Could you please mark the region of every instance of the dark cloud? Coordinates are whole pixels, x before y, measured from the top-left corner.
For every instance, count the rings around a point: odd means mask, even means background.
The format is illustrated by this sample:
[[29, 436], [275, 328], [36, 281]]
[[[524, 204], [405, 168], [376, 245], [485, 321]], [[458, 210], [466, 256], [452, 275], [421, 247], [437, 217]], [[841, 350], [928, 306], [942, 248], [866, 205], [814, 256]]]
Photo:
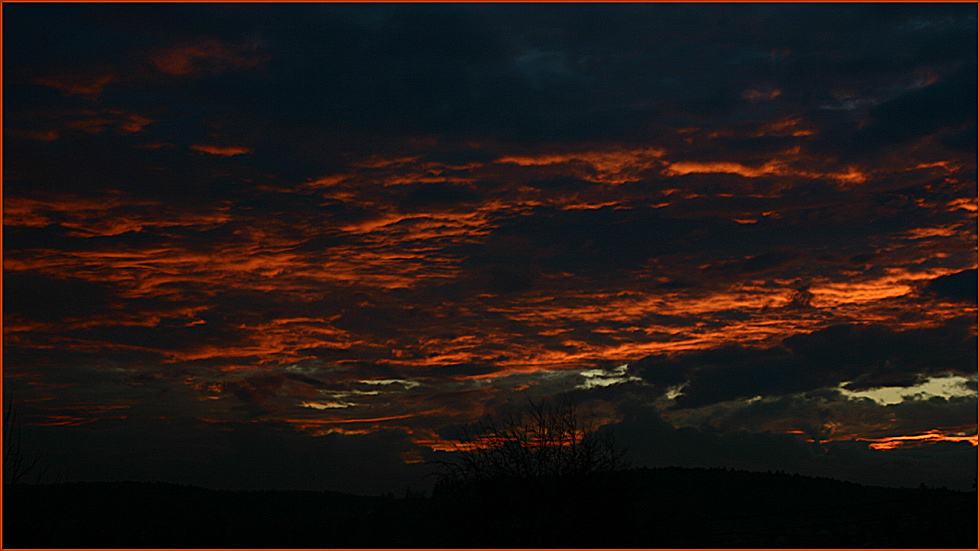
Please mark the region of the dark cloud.
[[929, 375], [949, 371], [970, 375], [976, 362], [976, 337], [967, 324], [954, 322], [942, 327], [897, 331], [881, 326], [849, 324], [832, 326], [818, 331], [786, 337], [781, 347], [757, 348], [734, 346], [663, 356], [647, 357], [630, 365], [639, 376], [661, 389], [686, 383], [676, 401], [676, 408], [694, 408], [738, 398], [766, 397], [835, 387], [844, 382], [848, 390], [856, 391], [886, 386], [908, 387], [923, 381]]
[[[250, 417], [257, 417], [272, 413], [280, 413], [285, 407], [280, 399], [280, 394], [291, 395], [305, 395], [313, 398], [317, 393], [304, 387], [307, 385], [313, 387], [322, 387], [326, 385], [316, 379], [296, 374], [262, 374], [251, 376], [241, 380], [220, 384], [221, 392], [230, 392], [244, 403], [244, 409]], [[304, 386], [289, 388], [289, 381], [296, 381], [303, 384]]]
[[938, 295], [958, 300], [972, 301], [975, 302], [977, 298], [977, 292], [978, 282], [976, 269], [972, 269], [936, 278], [929, 282], [927, 288]]
[[865, 152], [869, 146], [884, 147], [933, 133], [942, 128], [960, 129], [965, 124], [976, 121], [977, 72], [975, 63], [969, 68], [965, 67], [941, 78], [938, 82], [919, 88], [915, 88], [893, 99], [872, 107], [868, 112], [872, 122], [853, 135], [854, 142], [863, 144], [859, 151]]
[[[331, 125], [380, 126], [454, 133], [460, 129], [526, 139], [601, 136], [636, 133], [655, 117], [674, 109], [673, 118], [717, 121], [745, 108], [744, 91], [764, 83], [789, 97], [790, 104], [817, 93], [825, 95], [845, 77], [874, 81], [881, 75], [915, 68], [916, 54], [929, 64], [971, 59], [948, 43], [970, 37], [963, 22], [970, 12], [951, 8], [942, 16], [914, 14], [885, 6], [832, 18], [801, 6], [772, 8], [628, 7], [601, 9], [543, 6], [449, 7], [405, 6], [378, 10], [329, 5], [318, 9], [251, 7], [233, 13], [188, 6], [185, 17], [123, 8], [103, 8], [101, 17], [68, 15], [71, 9], [46, 12], [47, 27], [75, 37], [85, 47], [72, 49], [79, 60], [108, 59], [107, 52], [140, 49], [145, 63], [162, 47], [189, 52], [186, 38], [216, 33], [224, 39], [223, 48], [196, 48], [197, 58], [230, 62], [236, 44], [268, 43], [267, 79], [250, 80], [233, 75], [175, 93], [214, 105], [203, 96], [209, 91], [224, 104], [251, 105], [296, 121], [307, 119]], [[151, 19], [149, 27], [168, 30], [136, 36], [121, 21]], [[33, 60], [51, 64], [58, 52], [40, 49]], [[83, 28], [103, 38], [97, 42], [79, 33]], [[34, 14], [13, 12], [12, 16], [29, 17]], [[947, 19], [954, 24], [928, 23]], [[160, 42], [156, 50], [145, 43]]]
[[794, 260], [797, 256], [794, 252], [780, 251], [771, 251], [760, 255], [754, 256], [746, 260], [742, 267], [743, 271], [751, 273], [768, 271], [777, 268], [781, 267]]
[[454, 185], [443, 182], [436, 182], [417, 186], [406, 194], [400, 205], [404, 209], [409, 210], [446, 205], [457, 205], [477, 202], [481, 197], [465, 186]]
[[433, 370], [433, 374], [439, 377], [461, 377], [485, 375], [496, 372], [499, 368], [492, 365], [466, 364], [454, 364], [450, 365], [443, 365], [439, 366]]
[[87, 317], [103, 312], [111, 302], [111, 288], [104, 285], [75, 278], [55, 279], [39, 274], [13, 274], [5, 273], [3, 278], [4, 294], [4, 314], [13, 314], [22, 318], [50, 322], [57, 322], [69, 317]]
[[848, 376], [858, 377], [851, 382], [852, 389], [882, 386], [908, 386], [894, 383], [901, 382], [911, 383], [919, 376], [950, 370], [961, 373], [971, 373], [976, 362], [976, 337], [967, 320], [954, 320], [945, 326], [897, 331], [877, 326], [839, 325], [812, 333], [792, 336], [784, 340], [784, 344], [798, 357], [809, 364], [835, 370], [841, 383]]
[[[976, 448], [967, 443], [936, 443], [917, 448], [884, 451], [869, 449], [866, 443], [846, 441], [825, 443], [821, 449], [788, 434], [760, 433], [741, 431], [720, 431], [707, 427], [689, 427], [675, 428], [662, 420], [642, 416], [633, 420], [625, 421], [616, 426], [617, 439], [629, 447], [631, 458], [638, 463], [650, 466], [691, 466], [736, 468], [761, 471], [780, 471], [795, 472], [812, 476], [826, 476], [865, 484], [914, 486], [923, 483], [935, 487], [967, 488], [975, 475]], [[847, 469], [841, 469], [842, 464], [848, 465]]]

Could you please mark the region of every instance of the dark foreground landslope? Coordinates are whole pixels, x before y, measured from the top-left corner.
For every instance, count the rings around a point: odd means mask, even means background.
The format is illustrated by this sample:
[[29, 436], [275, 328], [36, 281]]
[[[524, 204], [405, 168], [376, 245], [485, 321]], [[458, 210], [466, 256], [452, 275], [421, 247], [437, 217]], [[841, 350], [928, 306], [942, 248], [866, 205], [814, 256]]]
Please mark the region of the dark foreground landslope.
[[272, 547], [276, 548], [395, 547], [804, 547], [975, 548], [977, 543], [977, 492], [867, 487], [833, 480], [783, 474], [738, 472], [718, 469], [640, 469], [610, 475], [530, 481], [496, 480], [489, 484], [439, 487], [432, 497], [369, 497], [330, 492], [231, 492], [155, 483], [81, 483], [5, 488], [3, 547], [84, 548], [198, 547]]

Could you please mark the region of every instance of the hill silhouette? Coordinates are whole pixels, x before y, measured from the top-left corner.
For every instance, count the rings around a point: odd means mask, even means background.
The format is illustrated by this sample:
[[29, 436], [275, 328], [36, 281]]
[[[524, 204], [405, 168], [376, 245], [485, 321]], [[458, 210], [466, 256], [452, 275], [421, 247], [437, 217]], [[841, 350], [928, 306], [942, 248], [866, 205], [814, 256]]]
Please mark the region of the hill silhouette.
[[169, 484], [135, 482], [22, 485], [5, 488], [3, 546], [44, 548], [247, 547], [297, 548], [474, 547], [640, 547], [780, 547], [974, 548], [977, 542], [977, 493], [938, 489], [883, 488], [797, 475], [709, 469], [660, 468], [528, 481], [497, 480], [486, 483], [437, 487], [431, 497], [406, 491], [406, 496], [362, 496], [326, 491], [224, 491]]

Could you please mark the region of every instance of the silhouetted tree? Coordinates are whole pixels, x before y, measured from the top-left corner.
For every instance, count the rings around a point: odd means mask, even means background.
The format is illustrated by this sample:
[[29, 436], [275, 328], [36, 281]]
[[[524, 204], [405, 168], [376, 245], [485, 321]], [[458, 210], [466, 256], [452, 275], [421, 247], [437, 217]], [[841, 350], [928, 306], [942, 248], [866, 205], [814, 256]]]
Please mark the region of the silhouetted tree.
[[630, 503], [628, 492], [613, 476], [627, 467], [623, 450], [616, 446], [612, 432], [599, 427], [570, 401], [529, 401], [520, 411], [504, 416], [486, 415], [482, 420], [459, 430], [455, 451], [434, 462], [438, 479], [433, 493], [441, 516], [451, 528], [443, 545], [456, 546], [474, 539], [489, 547], [575, 547], [588, 540], [594, 547], [601, 539], [596, 531], [605, 531], [615, 524], [620, 511]]
[[548, 477], [576, 476], [612, 472], [626, 468], [624, 452], [616, 446], [612, 432], [600, 430], [595, 424], [579, 414], [575, 405], [568, 401], [554, 403], [545, 401], [536, 402], [530, 399], [522, 410], [503, 417], [487, 415], [480, 421], [461, 430], [451, 456], [434, 462], [438, 469], [437, 475], [441, 483], [473, 482], [494, 479], [526, 479]]
[[17, 419], [17, 413], [12, 401], [8, 399], [3, 421], [3, 459], [4, 485], [13, 485], [24, 481], [30, 476], [39, 482], [46, 473], [47, 466], [41, 468], [40, 463], [41, 456], [39, 451], [27, 456], [22, 445], [22, 435], [21, 426]]

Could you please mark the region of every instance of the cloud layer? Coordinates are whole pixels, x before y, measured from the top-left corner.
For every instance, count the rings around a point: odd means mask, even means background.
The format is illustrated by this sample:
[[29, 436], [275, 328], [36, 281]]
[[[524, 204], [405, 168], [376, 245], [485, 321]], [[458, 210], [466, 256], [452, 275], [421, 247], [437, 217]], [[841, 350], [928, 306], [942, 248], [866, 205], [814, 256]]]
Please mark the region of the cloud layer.
[[[313, 485], [376, 492], [383, 484], [349, 488], [340, 473], [355, 469], [398, 490], [424, 470], [421, 460], [451, 447], [451, 428], [530, 396], [572, 395], [620, 429], [642, 463], [695, 464], [705, 453], [734, 465], [793, 465], [808, 472], [894, 484], [907, 482], [892, 466], [915, 454], [920, 477], [962, 487], [961, 467], [976, 459], [976, 11], [960, 5], [572, 5], [378, 5], [136, 6], [15, 5], [5, 10], [4, 149], [4, 383], [37, 431], [37, 444], [87, 478], [141, 477], [245, 487], [202, 466], [215, 457], [252, 477], [269, 449], [290, 449], [283, 467], [270, 467], [268, 486], [298, 487], [310, 464], [331, 463]], [[70, 458], [65, 441], [88, 441], [84, 457]], [[178, 426], [180, 436], [159, 440], [164, 426]]]

